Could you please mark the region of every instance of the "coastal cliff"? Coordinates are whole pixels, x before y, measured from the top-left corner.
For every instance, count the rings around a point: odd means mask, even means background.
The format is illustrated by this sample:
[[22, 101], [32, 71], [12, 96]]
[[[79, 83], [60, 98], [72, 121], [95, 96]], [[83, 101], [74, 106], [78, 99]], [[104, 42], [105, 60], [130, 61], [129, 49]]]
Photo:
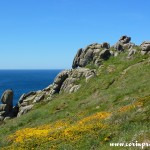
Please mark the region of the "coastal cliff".
[[[81, 79], [85, 78], [86, 82], [97, 74], [96, 69], [97, 68], [102, 66], [104, 61], [106, 61], [111, 57], [119, 57], [119, 54], [126, 53], [127, 55], [126, 59], [127, 58], [126, 62], [128, 59], [132, 59], [136, 53], [138, 53], [142, 55], [149, 55], [150, 53], [150, 43], [149, 41], [145, 41], [139, 46], [134, 43], [131, 42], [131, 37], [126, 36], [122, 36], [117, 43], [112, 46], [111, 47], [109, 43], [105, 42], [101, 44], [97, 43], [95, 43], [88, 45], [85, 49], [81, 48], [78, 50], [76, 55], [73, 61], [72, 66], [73, 69], [67, 70], [65, 70], [58, 74], [54, 81], [54, 83], [50, 85], [41, 91], [37, 91], [26, 93], [28, 94], [23, 94], [18, 101], [18, 105], [13, 108], [10, 108], [13, 110], [13, 114], [8, 112], [5, 114], [3, 111], [8, 108], [5, 108], [7, 107], [1, 104], [1, 108], [0, 111], [2, 111], [0, 120], [9, 119], [16, 116], [16, 113], [18, 117], [26, 113], [31, 110], [35, 103], [37, 103], [44, 100], [44, 101], [48, 101], [52, 99], [53, 95], [63, 93], [61, 92], [71, 93], [75, 92], [82, 86], [77, 82]], [[3, 94], [6, 95], [8, 94]], [[12, 98], [11, 101], [13, 100]]]
[[[38, 138], [46, 138], [43, 142], [46, 147], [50, 148], [54, 145], [61, 149], [62, 146], [59, 142], [61, 141], [65, 146], [69, 145], [70, 149], [77, 148], [75, 143], [81, 141], [84, 143], [86, 138], [89, 137], [90, 144], [85, 144], [86, 148], [92, 147], [92, 138], [98, 143], [94, 144], [95, 149], [103, 145], [104, 144], [107, 148], [106, 143], [117, 139], [117, 135], [121, 137], [123, 133], [128, 132], [130, 140], [139, 140], [142, 142], [145, 140], [149, 140], [147, 128], [149, 119], [148, 112], [149, 114], [149, 104], [150, 96], [148, 91], [150, 82], [149, 78], [150, 58], [150, 41], [144, 41], [141, 45], [137, 45], [131, 42], [131, 37], [123, 35], [112, 47], [108, 42], [90, 44], [85, 48], [80, 48], [74, 58], [72, 65], [72, 69], [63, 71], [59, 73], [52, 84], [42, 90], [36, 91], [32, 91], [29, 93], [23, 94], [18, 101], [18, 103], [14, 108], [12, 105], [13, 95], [13, 91], [9, 90], [4, 93], [1, 99], [3, 104], [0, 104], [0, 119], [4, 125], [10, 127], [9, 122], [15, 119], [17, 120], [16, 127], [21, 123], [19, 127], [19, 131], [15, 132], [12, 136], [8, 136], [9, 141], [8, 145], [14, 146], [18, 145], [23, 148], [32, 147], [32, 145], [27, 139], [32, 141], [32, 137], [36, 139], [33, 145], [33, 147], [40, 148], [40, 142]], [[26, 133], [31, 131], [23, 126], [30, 126], [30, 123], [34, 126], [30, 128], [34, 134], [30, 136]], [[20, 133], [21, 139], [26, 141], [21, 145], [21, 140], [17, 139], [18, 133]], [[141, 136], [136, 133], [141, 126], [142, 128], [139, 132]], [[56, 138], [51, 130], [56, 131]], [[45, 124], [51, 126], [52, 130], [47, 126], [44, 127]], [[133, 137], [129, 132], [133, 129]], [[38, 136], [38, 130], [42, 131]], [[84, 145], [80, 144], [78, 145], [80, 148]], [[54, 144], [48, 144], [49, 141]], [[42, 121], [40, 124], [38, 119]], [[26, 123], [22, 123], [24, 119]], [[21, 135], [24, 131], [25, 135]], [[125, 136], [121, 140], [125, 140]], [[4, 145], [3, 140], [1, 143]], [[75, 141], [72, 144], [71, 141]]]

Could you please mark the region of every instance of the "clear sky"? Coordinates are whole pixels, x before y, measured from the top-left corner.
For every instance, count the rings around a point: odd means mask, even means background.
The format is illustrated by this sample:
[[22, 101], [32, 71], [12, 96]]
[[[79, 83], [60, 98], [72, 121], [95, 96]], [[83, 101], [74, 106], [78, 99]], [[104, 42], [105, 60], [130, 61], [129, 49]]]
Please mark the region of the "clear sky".
[[85, 47], [89, 44], [96, 42], [101, 43], [106, 41], [113, 45], [118, 40], [121, 35], [127, 35], [132, 37], [132, 42], [139, 44], [145, 40], [150, 40], [150, 0], [1, 0], [0, 3], [0, 69], [56, 69], [61, 68], [66, 69], [71, 68], [73, 58], [79, 48]]

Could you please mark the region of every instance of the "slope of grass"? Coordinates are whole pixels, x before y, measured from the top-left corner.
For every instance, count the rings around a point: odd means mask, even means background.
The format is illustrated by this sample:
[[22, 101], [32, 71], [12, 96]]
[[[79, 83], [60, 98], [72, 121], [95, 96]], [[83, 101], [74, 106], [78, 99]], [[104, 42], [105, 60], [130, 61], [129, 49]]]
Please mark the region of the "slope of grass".
[[128, 142], [135, 141], [142, 142], [150, 140], [149, 122], [150, 120], [149, 113], [150, 115], [150, 96], [149, 92], [150, 88], [150, 81], [149, 77], [150, 71], [150, 62], [148, 56], [142, 56], [137, 54], [133, 58], [129, 59], [126, 58], [125, 52], [118, 57], [113, 57], [103, 63], [105, 64], [97, 69], [97, 76], [92, 79], [87, 83], [82, 78], [82, 87], [75, 93], [69, 94], [63, 93], [54, 97], [53, 100], [48, 103], [44, 102], [37, 104], [32, 111], [20, 117], [6, 122], [5, 125], [1, 125], [0, 132], [0, 148], [9, 150], [10, 149], [47, 149], [70, 150], [80, 150], [100, 149], [104, 150], [113, 149], [123, 149], [123, 147], [110, 147], [109, 142]]

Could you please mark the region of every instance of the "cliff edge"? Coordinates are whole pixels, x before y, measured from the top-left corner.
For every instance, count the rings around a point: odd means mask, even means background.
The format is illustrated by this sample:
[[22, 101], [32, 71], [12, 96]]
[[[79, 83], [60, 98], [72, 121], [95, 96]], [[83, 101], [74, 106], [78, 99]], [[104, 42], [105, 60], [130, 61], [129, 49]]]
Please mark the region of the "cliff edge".
[[[4, 93], [1, 99], [3, 103], [0, 108], [0, 112], [1, 120], [3, 120], [0, 131], [0, 144], [6, 149], [18, 148], [27, 149], [35, 148], [36, 149], [89, 149], [110, 149], [109, 142], [126, 142], [137, 141], [140, 143], [149, 143], [150, 139], [149, 135], [149, 115], [150, 97], [149, 93], [150, 85], [150, 80], [149, 76], [150, 72], [150, 41], [144, 41], [141, 45], [137, 45], [131, 42], [131, 37], [123, 36], [112, 46], [107, 42], [90, 44], [85, 48], [80, 48], [74, 58], [72, 65], [72, 69], [63, 71], [59, 73], [52, 84], [40, 91], [35, 91], [22, 95], [19, 100], [17, 106], [13, 107], [7, 103], [12, 102], [12, 97], [8, 100], [3, 98], [8, 93]], [[8, 107], [9, 105], [9, 111], [4, 110], [4, 105]]]

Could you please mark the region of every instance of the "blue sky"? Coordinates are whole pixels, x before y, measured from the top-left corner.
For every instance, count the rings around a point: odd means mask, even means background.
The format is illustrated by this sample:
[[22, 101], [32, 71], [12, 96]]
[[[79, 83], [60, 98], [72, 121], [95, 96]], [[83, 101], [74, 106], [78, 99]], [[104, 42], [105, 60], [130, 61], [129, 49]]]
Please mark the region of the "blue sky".
[[61, 68], [66, 69], [71, 68], [73, 58], [79, 48], [85, 47], [89, 44], [96, 42], [101, 43], [106, 41], [113, 45], [118, 40], [121, 35], [127, 35], [132, 37], [132, 42], [139, 44], [145, 40], [150, 40], [150, 0], [2, 0], [0, 2], [0, 69], [56, 69]]

